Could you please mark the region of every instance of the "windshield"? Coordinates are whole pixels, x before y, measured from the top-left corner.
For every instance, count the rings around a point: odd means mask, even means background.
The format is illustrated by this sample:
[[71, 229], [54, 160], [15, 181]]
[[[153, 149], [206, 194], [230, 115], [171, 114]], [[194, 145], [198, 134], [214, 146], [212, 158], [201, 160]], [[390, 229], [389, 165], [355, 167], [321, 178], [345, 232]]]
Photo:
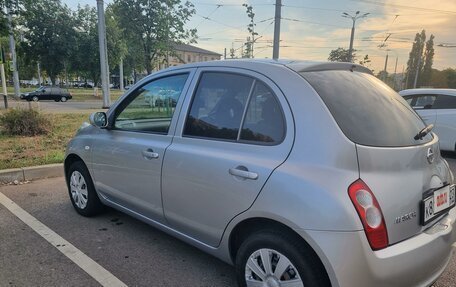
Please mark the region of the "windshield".
[[308, 72], [300, 73], [313, 87], [323, 100], [341, 129], [348, 138], [354, 142], [362, 145], [388, 147], [408, 146], [422, 144], [432, 140], [432, 135], [428, 134], [420, 140], [413, 139], [425, 126], [423, 121], [402, 97], [384, 83], [373, 76], [365, 73], [346, 71], [321, 71], [319, 72]]
[[40, 87], [36, 90], [35, 91], [37, 92], [42, 90], [46, 87], [42, 86]]

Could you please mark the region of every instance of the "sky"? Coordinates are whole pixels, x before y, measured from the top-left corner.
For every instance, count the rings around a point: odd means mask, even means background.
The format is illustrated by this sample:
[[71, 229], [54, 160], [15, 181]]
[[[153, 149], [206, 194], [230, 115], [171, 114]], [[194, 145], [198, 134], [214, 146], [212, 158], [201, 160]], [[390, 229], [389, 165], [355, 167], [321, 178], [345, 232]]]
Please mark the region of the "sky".
[[[319, 0], [282, 0], [282, 9], [280, 58], [326, 61], [331, 50], [341, 47], [349, 49], [352, 20], [342, 17], [343, 12], [354, 15], [358, 10], [361, 14], [370, 13], [367, 17], [356, 20], [354, 48], [359, 58], [367, 54], [371, 60], [370, 68], [377, 72], [384, 69], [386, 55], [389, 55], [387, 72], [394, 73], [396, 58], [398, 59], [397, 72], [400, 73], [405, 68], [415, 35], [424, 29], [428, 38], [432, 33], [435, 37], [435, 54], [433, 67], [439, 69], [456, 68], [456, 2], [455, 0]], [[231, 48], [235, 49], [239, 57], [242, 44], [249, 35], [246, 27], [249, 22], [243, 2], [251, 5], [255, 14], [256, 30], [261, 38], [254, 45], [254, 58], [271, 58], [274, 27], [273, 19], [275, 11], [274, 0], [191, 0], [197, 12], [187, 24], [187, 28], [197, 28], [199, 38], [196, 46], [223, 54], [226, 47], [228, 56]], [[63, 0], [70, 8], [75, 9], [78, 4], [96, 6], [96, 0], [71, 1]], [[439, 47], [438, 44], [449, 45], [454, 47]], [[104, 0], [108, 5], [112, 0]]]

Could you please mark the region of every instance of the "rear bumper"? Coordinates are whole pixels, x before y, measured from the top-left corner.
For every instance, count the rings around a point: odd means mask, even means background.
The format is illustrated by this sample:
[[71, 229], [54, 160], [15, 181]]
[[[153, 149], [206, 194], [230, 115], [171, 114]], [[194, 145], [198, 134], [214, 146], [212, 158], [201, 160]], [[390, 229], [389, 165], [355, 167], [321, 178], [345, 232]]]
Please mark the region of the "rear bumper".
[[352, 232], [304, 231], [303, 237], [310, 237], [318, 254], [322, 260], [327, 270], [333, 286], [347, 287], [356, 286], [368, 286], [372, 287], [383, 286], [395, 287], [404, 286], [430, 286], [442, 273], [448, 264], [455, 249], [452, 245], [456, 240], [456, 208], [453, 208], [448, 214], [432, 227], [420, 234], [409, 239], [379, 251], [372, 251], [366, 238], [364, 231]]

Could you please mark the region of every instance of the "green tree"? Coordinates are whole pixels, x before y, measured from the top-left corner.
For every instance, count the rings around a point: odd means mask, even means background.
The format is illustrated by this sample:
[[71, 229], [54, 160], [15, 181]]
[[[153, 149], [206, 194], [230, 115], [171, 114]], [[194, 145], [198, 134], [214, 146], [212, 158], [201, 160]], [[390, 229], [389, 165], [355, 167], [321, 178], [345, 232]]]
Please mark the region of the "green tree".
[[[331, 50], [329, 55], [328, 60], [334, 62], [349, 62], [349, 50], [341, 47], [338, 48], [333, 50]], [[366, 54], [362, 59], [358, 61], [359, 64], [363, 66], [367, 67], [370, 65], [371, 61], [368, 55]], [[356, 51], [357, 50], [353, 49], [352, 58], [353, 58], [353, 62], [357, 62], [357, 58]]]
[[196, 37], [196, 29], [186, 29], [185, 25], [195, 12], [194, 5], [187, 1], [175, 0], [114, 0], [113, 8], [114, 12], [117, 17], [119, 25], [125, 31], [123, 35], [127, 38], [128, 43], [137, 42], [142, 51], [144, 64], [147, 73], [151, 73], [153, 69], [153, 64], [174, 51], [173, 45], [177, 42], [188, 40], [192, 43]]
[[446, 75], [448, 87], [451, 88], [455, 89], [456, 87], [456, 70], [454, 69], [448, 68], [443, 71]]
[[124, 31], [119, 24], [119, 20], [113, 10], [113, 5], [108, 5], [106, 9], [105, 19], [106, 27], [107, 48], [109, 65], [113, 69], [119, 65], [121, 59], [123, 59], [127, 53], [127, 44], [123, 35]]
[[78, 6], [78, 7], [73, 16], [74, 22], [74, 29], [76, 33], [75, 49], [71, 58], [72, 59], [72, 63], [71, 67], [73, 72], [78, 76], [82, 76], [84, 78], [93, 80], [93, 84], [97, 84], [100, 78], [100, 71], [99, 48], [98, 41], [97, 18], [97, 9], [88, 5], [84, 6]]
[[24, 36], [28, 56], [35, 61], [39, 61], [42, 67], [47, 73], [54, 85], [58, 75], [68, 68], [69, 59], [75, 46], [76, 38], [71, 12], [69, 8], [58, 0], [28, 0], [24, 2], [24, 10], [22, 18], [22, 25], [26, 28]]
[[409, 54], [409, 59], [407, 63], [407, 71], [406, 84], [406, 88], [413, 88], [415, 76], [418, 69], [418, 74], [420, 73], [423, 63], [423, 53], [426, 37], [425, 30], [422, 30], [422, 32], [416, 34], [414, 42], [410, 53]]
[[254, 49], [254, 44], [256, 40], [255, 36], [259, 36], [257, 32], [255, 32], [255, 28], [256, 24], [254, 20], [255, 14], [253, 11], [253, 7], [250, 5], [244, 3], [242, 6], [246, 8], [246, 12], [248, 17], [250, 21], [248, 25], [247, 24], [247, 29], [250, 35], [250, 36], [245, 44], [245, 49], [243, 58], [254, 58], [254, 53], [253, 55]]
[[424, 59], [424, 65], [420, 75], [420, 86], [429, 86], [431, 82], [432, 70], [433, 61], [434, 53], [434, 35], [431, 34], [430, 39], [426, 42], [425, 46]]
[[[338, 62], [349, 62], [349, 50], [341, 47], [338, 48], [330, 51], [330, 53], [328, 59], [329, 61]], [[355, 58], [355, 50], [353, 50], [353, 58]]]

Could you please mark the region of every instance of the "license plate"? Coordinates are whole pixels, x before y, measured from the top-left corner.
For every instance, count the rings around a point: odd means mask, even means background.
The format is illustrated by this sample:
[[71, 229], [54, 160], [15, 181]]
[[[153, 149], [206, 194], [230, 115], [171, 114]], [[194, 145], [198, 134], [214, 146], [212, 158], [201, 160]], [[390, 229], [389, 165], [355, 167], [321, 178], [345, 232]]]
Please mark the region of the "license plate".
[[440, 215], [455, 206], [455, 199], [456, 191], [455, 185], [447, 185], [428, 194], [425, 199], [422, 200], [421, 205], [421, 224], [425, 225], [431, 221], [436, 217]]

